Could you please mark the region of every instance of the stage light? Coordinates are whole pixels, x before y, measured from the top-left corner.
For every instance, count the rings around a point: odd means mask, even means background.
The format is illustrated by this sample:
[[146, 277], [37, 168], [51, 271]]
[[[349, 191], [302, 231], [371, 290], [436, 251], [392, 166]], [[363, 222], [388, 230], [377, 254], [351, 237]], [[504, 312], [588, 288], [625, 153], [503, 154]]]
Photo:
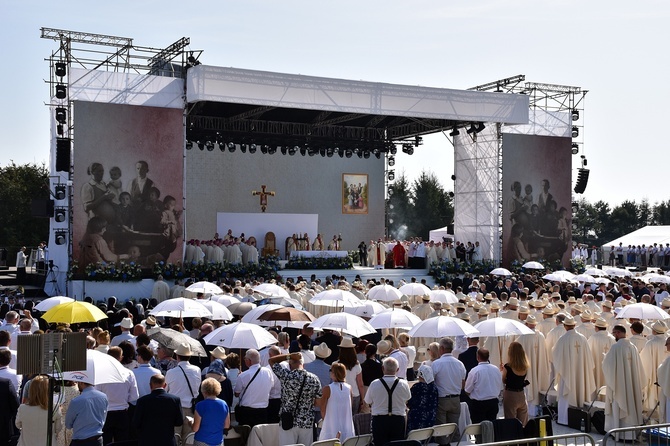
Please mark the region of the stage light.
[[295, 155], [298, 149], [298, 147], [296, 146], [292, 147], [291, 146], [288, 150], [288, 154], [291, 156]]
[[200, 150], [203, 151], [205, 147], [204, 143], [203, 143], [199, 141], [197, 141], [197, 145]]
[[228, 145], [228, 149], [230, 153], [234, 153], [236, 150], [236, 144], [232, 143], [234, 142], [229, 142]]
[[61, 107], [57, 107], [55, 110], [55, 118], [58, 123], [62, 124], [66, 124], [67, 120], [67, 112], [66, 108]]
[[55, 221], [61, 223], [65, 221], [67, 217], [67, 212], [66, 208], [62, 207], [58, 207], [55, 211], [54, 216]]
[[222, 143], [224, 142], [219, 142], [218, 145], [221, 152], [225, 152], [226, 148], [226, 144]]
[[299, 153], [300, 151], [301, 156], [306, 156], [307, 152], [307, 149], [305, 147], [301, 147], [303, 148], [300, 148]]
[[471, 123], [470, 127], [468, 128], [466, 132], [469, 134], [476, 133], [476, 128], [474, 123]]
[[579, 145], [573, 142], [571, 151], [573, 155], [577, 155], [579, 152]]
[[64, 133], [64, 126], [61, 124], [57, 124], [57, 129], [56, 127], [57, 134], [62, 136]]
[[575, 121], [579, 120], [580, 116], [580, 114], [578, 110], [572, 110], [572, 120]]
[[245, 144], [240, 144], [240, 150], [242, 153], [246, 153], [247, 149], [247, 145]]
[[344, 156], [344, 154], [345, 150], [341, 148], [337, 148], [335, 149], [337, 153], [340, 157], [341, 158], [345, 157]]
[[55, 241], [56, 245], [62, 245], [66, 244], [67, 240], [67, 232], [64, 230], [56, 230], [55, 233]]
[[459, 135], [460, 133], [457, 127], [455, 125], [452, 130], [449, 134], [449, 136], [454, 137]]
[[395, 165], [395, 159], [392, 155], [391, 157], [389, 157], [388, 161], [388, 165], [392, 167], [393, 166]]
[[455, 174], [452, 174], [451, 176], [451, 180], [454, 181], [456, 180], [456, 178]]
[[186, 150], [191, 150], [193, 146], [193, 143], [190, 141], [186, 141], [186, 145], [185, 146]]
[[414, 147], [410, 144], [403, 144], [403, 146], [402, 151], [407, 154], [411, 156], [414, 152]]
[[206, 141], [205, 146], [208, 151], [210, 151], [210, 152], [214, 150], [214, 143], [210, 141]]
[[250, 154], [252, 154], [256, 153], [257, 149], [257, 145], [256, 144], [252, 144], [250, 145], [248, 150]]
[[55, 72], [56, 76], [60, 77], [64, 77], [65, 76], [67, 72], [66, 67], [66, 63], [62, 62], [56, 62], [55, 65]]
[[379, 149], [375, 148], [374, 150], [373, 148], [372, 154], [373, 154], [378, 158], [380, 158], [380, 153]]
[[393, 155], [397, 154], [397, 148], [394, 143], [391, 147], [390, 152]]
[[332, 157], [334, 153], [332, 148], [327, 148], [326, 151], [326, 156], [328, 157]]
[[572, 133], [571, 133], [573, 138], [577, 138], [579, 135], [579, 128], [577, 126], [573, 126], [572, 129]]
[[485, 124], [480, 122], [475, 125], [475, 132], [478, 133], [482, 132], [485, 128]]
[[263, 145], [261, 148], [261, 153], [263, 154], [267, 154], [268, 152], [269, 146], [267, 145]]
[[284, 146], [283, 145], [280, 149], [280, 150], [282, 154], [282, 155], [286, 155], [287, 153], [287, 148]]
[[363, 152], [363, 155], [364, 159], [369, 159], [370, 157], [370, 152], [371, 151], [367, 150]]
[[415, 139], [414, 146], [417, 147], [421, 145], [422, 145], [422, 137], [418, 136], [415, 136]]
[[56, 200], [64, 200], [66, 197], [66, 185], [64, 184], [56, 184], [55, 187], [55, 191], [54, 196]]
[[277, 147], [273, 145], [268, 148], [268, 154], [272, 155], [276, 153], [277, 149]]
[[359, 148], [355, 148], [352, 153], [360, 158], [362, 158], [362, 153], [360, 149]]
[[67, 95], [67, 88], [66, 86], [61, 84], [57, 84], [55, 87], [55, 92], [56, 98], [61, 99], [65, 99]]
[[346, 148], [345, 153], [346, 158], [351, 158], [353, 155], [353, 151], [351, 149], [347, 149]]
[[317, 154], [318, 152], [318, 150], [314, 148], [309, 148], [308, 150], [308, 154], [309, 156], [313, 156]]
[[585, 155], [581, 155], [582, 165], [582, 167], [586, 166], [588, 163], [586, 158]]
[[390, 181], [394, 181], [395, 177], [394, 171], [392, 170], [391, 169], [388, 173], [388, 180]]

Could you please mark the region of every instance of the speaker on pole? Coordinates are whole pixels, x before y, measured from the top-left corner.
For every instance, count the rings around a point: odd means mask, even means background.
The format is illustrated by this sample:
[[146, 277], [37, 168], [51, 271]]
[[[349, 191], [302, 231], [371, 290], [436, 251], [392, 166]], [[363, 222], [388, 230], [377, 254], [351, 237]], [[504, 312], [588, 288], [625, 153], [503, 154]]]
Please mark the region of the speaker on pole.
[[579, 168], [577, 182], [574, 188], [574, 192], [578, 194], [582, 194], [585, 190], [588, 182], [589, 174], [590, 173], [589, 169], [583, 168]]
[[56, 145], [56, 170], [60, 172], [69, 172], [71, 164], [70, 151], [71, 153], [71, 140], [68, 138], [57, 138]]

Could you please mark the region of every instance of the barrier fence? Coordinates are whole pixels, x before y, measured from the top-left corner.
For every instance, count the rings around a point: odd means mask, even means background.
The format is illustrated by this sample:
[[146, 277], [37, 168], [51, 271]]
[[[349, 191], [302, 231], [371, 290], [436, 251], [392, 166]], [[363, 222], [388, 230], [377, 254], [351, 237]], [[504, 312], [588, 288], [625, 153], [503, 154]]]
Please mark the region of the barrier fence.
[[[566, 434], [546, 437], [526, 438], [510, 441], [487, 443], [478, 446], [596, 446], [596, 441], [590, 434], [584, 433], [576, 433], [574, 434]], [[471, 443], [462, 442], [463, 445]]]
[[634, 441], [638, 444], [646, 444], [652, 446], [670, 446], [670, 423], [666, 424], [660, 424], [613, 429], [607, 432], [603, 438], [602, 442], [602, 446], [613, 445], [617, 442], [627, 441], [628, 442]]

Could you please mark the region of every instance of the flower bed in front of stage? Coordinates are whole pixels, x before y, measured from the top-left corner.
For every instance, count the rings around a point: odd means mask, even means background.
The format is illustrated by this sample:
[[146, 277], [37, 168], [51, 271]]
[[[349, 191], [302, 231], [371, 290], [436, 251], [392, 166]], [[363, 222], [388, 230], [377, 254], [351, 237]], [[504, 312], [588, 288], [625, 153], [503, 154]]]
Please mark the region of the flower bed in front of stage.
[[291, 258], [286, 266], [286, 269], [305, 270], [332, 269], [349, 269], [353, 268], [353, 261], [350, 255], [345, 257], [303, 257]]

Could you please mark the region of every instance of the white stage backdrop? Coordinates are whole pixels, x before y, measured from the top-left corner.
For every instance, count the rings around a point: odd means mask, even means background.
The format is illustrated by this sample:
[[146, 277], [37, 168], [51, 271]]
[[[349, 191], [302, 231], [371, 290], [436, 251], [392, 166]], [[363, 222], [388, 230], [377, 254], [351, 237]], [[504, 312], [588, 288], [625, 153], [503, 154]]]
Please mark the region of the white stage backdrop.
[[[276, 239], [276, 246], [280, 251], [281, 259], [285, 258], [285, 242], [286, 238], [299, 233], [307, 233], [311, 244], [316, 237], [318, 229], [318, 214], [293, 214], [271, 213], [217, 213], [217, 232], [222, 236], [226, 234], [228, 229], [232, 229], [233, 234], [237, 235], [244, 233], [247, 239], [252, 236], [256, 238], [259, 255], [264, 245], [265, 236], [267, 232], [274, 232]], [[332, 237], [322, 236], [326, 246]]]

